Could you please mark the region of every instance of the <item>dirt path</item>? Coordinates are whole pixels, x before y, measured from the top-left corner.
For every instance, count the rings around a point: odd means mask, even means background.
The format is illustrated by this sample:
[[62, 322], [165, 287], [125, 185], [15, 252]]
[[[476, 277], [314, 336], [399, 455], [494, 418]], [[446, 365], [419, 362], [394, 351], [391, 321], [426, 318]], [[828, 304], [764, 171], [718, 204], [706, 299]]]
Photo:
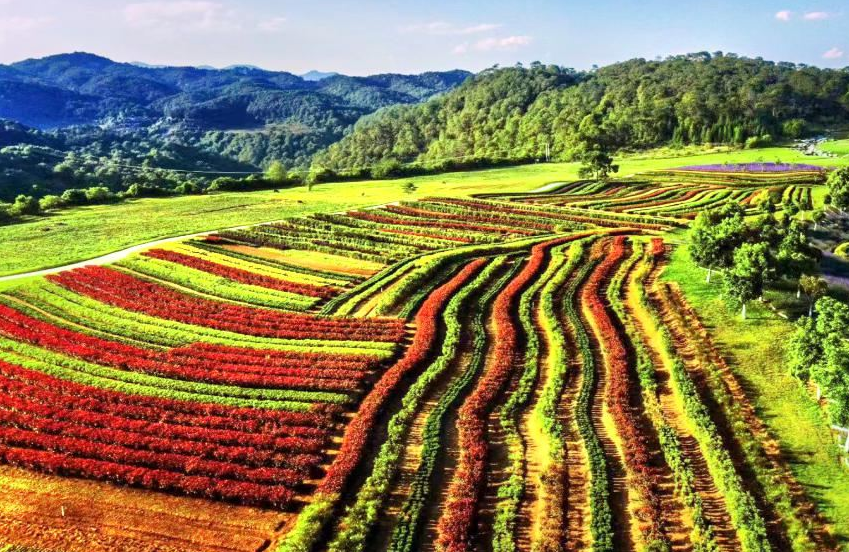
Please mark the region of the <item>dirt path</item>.
[[[658, 395], [664, 418], [677, 435], [683, 455], [689, 464], [694, 474], [694, 487], [702, 501], [704, 516], [714, 532], [715, 539], [720, 550], [731, 552], [739, 550], [740, 544], [724, 499], [716, 487], [698, 443], [688, 427], [680, 400], [675, 394], [671, 384], [670, 360], [663, 355], [664, 347], [659, 333], [649, 329], [654, 327], [654, 322], [640, 303], [633, 289], [629, 289], [626, 306], [635, 324], [646, 338], [646, 345], [654, 365], [656, 378], [658, 385]], [[645, 281], [645, 288], [653, 299], [655, 281], [662, 267], [658, 266], [654, 268]]]
[[[609, 313], [628, 352], [629, 358], [629, 370], [630, 404], [637, 417], [639, 433], [646, 439], [652, 467], [655, 471], [657, 482], [655, 491], [659, 504], [659, 508], [662, 521], [660, 525], [662, 533], [668, 540], [673, 551], [685, 552], [693, 550], [693, 544], [690, 539], [693, 528], [693, 523], [686, 506], [676, 491], [675, 477], [665, 458], [656, 429], [649, 416], [640, 384], [640, 377], [637, 371], [637, 354], [628, 332], [615, 312]], [[622, 288], [617, 292], [627, 315], [632, 320], [636, 317], [628, 304], [627, 295], [633, 285], [637, 285], [634, 276], [639, 263], [632, 263], [623, 278]], [[640, 330], [640, 336], [644, 337], [644, 332]]]
[[[615, 440], [616, 429], [612, 417], [608, 411], [605, 398], [607, 393], [608, 369], [605, 353], [600, 344], [597, 329], [592, 322], [592, 316], [588, 305], [582, 299], [579, 311], [582, 322], [588, 333], [594, 360], [596, 379], [591, 408], [591, 423], [604, 451], [610, 483], [610, 501], [613, 518], [614, 542], [618, 550], [636, 550], [636, 524], [632, 518], [630, 506], [631, 500], [627, 476], [622, 456]], [[609, 277], [602, 282], [600, 289], [605, 289], [609, 283]]]
[[[562, 308], [558, 309], [561, 330], [565, 331], [567, 356], [569, 362], [565, 384], [558, 407], [558, 417], [564, 429], [566, 460], [564, 465], [553, 467], [559, 484], [563, 486], [564, 502], [559, 504], [552, 503], [552, 498], [547, 496], [542, 480], [544, 467], [548, 465], [549, 446], [548, 439], [538, 418], [534, 413], [552, 369], [550, 365], [551, 344], [547, 338], [542, 325], [542, 313], [537, 300], [534, 306], [532, 321], [540, 343], [541, 372], [528, 407], [520, 418], [520, 431], [526, 444], [526, 491], [519, 515], [517, 542], [529, 550], [543, 533], [550, 538], [559, 535], [556, 540], [565, 542], [569, 550], [585, 550], [590, 543], [588, 502], [589, 482], [586, 451], [575, 420], [574, 409], [582, 381], [581, 374], [582, 364]], [[577, 273], [573, 272], [555, 293], [554, 305], [574, 300], [574, 294], [566, 295], [574, 290]]]
[[36, 473], [8, 466], [0, 467], [0, 541], [71, 552], [109, 552], [121, 550], [144, 552], [255, 552], [268, 549], [276, 530], [294, 521], [296, 514], [227, 504], [208, 500], [175, 496], [169, 494], [117, 486], [107, 483]]
[[[574, 336], [574, 328], [561, 308], [560, 313], [561, 323], [566, 332], [567, 349], [574, 352], [569, 356], [569, 376], [558, 409], [560, 420], [563, 425], [566, 445], [566, 550], [579, 552], [590, 549], [592, 541], [590, 526], [591, 515], [589, 500], [590, 484], [589, 461], [587, 451], [578, 427], [575, 410], [583, 381], [583, 365]], [[563, 301], [577, 301], [577, 293], [567, 297], [563, 297]]]
[[[760, 451], [782, 482], [790, 491], [790, 497], [799, 516], [809, 522], [813, 529], [809, 535], [819, 550], [835, 550], [837, 546], [827, 524], [821, 517], [803, 489], [793, 475], [782, 454], [780, 444], [771, 434], [756, 412], [745, 390], [714, 343], [710, 334], [695, 311], [689, 305], [677, 285], [665, 284], [664, 291], [671, 308], [676, 311], [681, 329], [689, 335], [691, 342], [695, 343], [694, 353], [701, 364], [713, 366], [731, 397], [745, 426], [760, 446]], [[787, 538], [781, 519], [766, 520], [771, 522], [771, 527], [774, 539], [781, 541]], [[776, 513], [770, 517], [779, 518]]]

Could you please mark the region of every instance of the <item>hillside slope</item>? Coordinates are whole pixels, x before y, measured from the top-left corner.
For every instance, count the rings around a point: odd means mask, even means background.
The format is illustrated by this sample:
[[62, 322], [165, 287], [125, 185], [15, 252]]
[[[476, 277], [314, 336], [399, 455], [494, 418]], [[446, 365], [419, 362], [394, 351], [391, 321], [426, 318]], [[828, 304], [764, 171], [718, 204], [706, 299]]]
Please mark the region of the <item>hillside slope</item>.
[[454, 165], [486, 164], [502, 160], [521, 162], [544, 158], [547, 146], [553, 159], [569, 160], [578, 142], [606, 143], [613, 148], [637, 149], [669, 143], [713, 143], [744, 144], [750, 137], [763, 142], [782, 137], [796, 137], [821, 125], [845, 124], [849, 119], [849, 72], [744, 58], [731, 54], [698, 53], [655, 61], [637, 59], [582, 73], [536, 64], [529, 67], [487, 70], [451, 92], [421, 105], [393, 107], [361, 120], [352, 133], [317, 157], [316, 165], [336, 172], [383, 164], [418, 162], [428, 170]]

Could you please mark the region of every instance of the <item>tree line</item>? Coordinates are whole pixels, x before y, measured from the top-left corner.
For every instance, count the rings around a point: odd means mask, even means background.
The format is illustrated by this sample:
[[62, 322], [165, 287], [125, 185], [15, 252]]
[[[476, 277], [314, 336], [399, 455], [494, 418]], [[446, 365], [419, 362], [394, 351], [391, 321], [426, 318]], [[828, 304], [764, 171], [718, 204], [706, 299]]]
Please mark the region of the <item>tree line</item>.
[[722, 144], [756, 147], [781, 139], [799, 137], [821, 126], [849, 122], [849, 72], [745, 58], [730, 54], [701, 52], [654, 61], [637, 59], [586, 72], [535, 63], [527, 67], [493, 68], [480, 73], [452, 91], [420, 105], [390, 107], [360, 120], [349, 135], [314, 157], [313, 169], [338, 172], [358, 172], [365, 177], [375, 169], [382, 173], [427, 172], [505, 162], [517, 163], [548, 159], [567, 161], [600, 151], [633, 150], [661, 145]]

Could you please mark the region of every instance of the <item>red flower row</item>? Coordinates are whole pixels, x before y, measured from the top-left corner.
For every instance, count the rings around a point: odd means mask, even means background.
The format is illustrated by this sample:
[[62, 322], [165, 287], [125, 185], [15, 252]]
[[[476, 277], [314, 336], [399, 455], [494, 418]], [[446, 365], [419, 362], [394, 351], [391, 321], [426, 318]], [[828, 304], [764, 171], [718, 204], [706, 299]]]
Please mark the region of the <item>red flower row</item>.
[[379, 230], [382, 232], [390, 233], [398, 235], [402, 235], [447, 241], [466, 244], [474, 243], [472, 242], [475, 241], [470, 238], [435, 234], [394, 228], [384, 226]]
[[136, 419], [239, 431], [275, 433], [276, 428], [293, 426], [328, 428], [333, 426], [332, 415], [341, 409], [334, 405], [317, 405], [313, 412], [293, 412], [289, 411], [231, 407], [217, 404], [175, 400], [141, 395], [132, 395], [59, 379], [37, 371], [27, 369], [0, 361], [0, 376], [27, 384], [50, 393], [72, 398], [77, 401], [80, 409], [99, 411]]
[[4, 305], [0, 305], [0, 333], [16, 339], [28, 342], [91, 362], [175, 379], [262, 388], [276, 388], [352, 392], [357, 390], [365, 372], [357, 372], [327, 368], [316, 370], [292, 368], [288, 369], [273, 369], [262, 372], [254, 370], [243, 371], [241, 366], [213, 363], [208, 360], [201, 362], [181, 362], [181, 356], [172, 357], [167, 353], [146, 349], [106, 340], [69, 330], [32, 318]]
[[197, 257], [173, 251], [158, 249], [153, 249], [143, 252], [145, 256], [175, 263], [243, 283], [311, 297], [328, 298], [338, 293], [341, 289], [331, 286], [321, 286], [292, 282], [221, 264]]
[[423, 303], [416, 315], [415, 320], [417, 330], [412, 343], [401, 359], [385, 372], [360, 405], [358, 413], [346, 428], [340, 450], [320, 487], [320, 491], [331, 493], [341, 492], [348, 478], [361, 460], [365, 446], [378, 417], [400, 382], [425, 360], [435, 345], [438, 335], [438, 318], [451, 297], [475, 275], [487, 261], [483, 259], [476, 259], [468, 264], [450, 280], [431, 293]]
[[623, 338], [613, 321], [601, 296], [601, 287], [611, 276], [626, 254], [625, 238], [621, 236], [615, 239], [612, 250], [591, 275], [582, 292], [582, 302], [588, 306], [600, 335], [602, 348], [608, 365], [608, 381], [606, 393], [607, 404], [615, 423], [624, 452], [624, 460], [633, 477], [629, 483], [639, 494], [643, 505], [638, 516], [643, 525], [642, 530], [648, 533], [648, 540], [653, 541], [662, 538], [659, 487], [660, 483], [656, 469], [651, 465], [652, 459], [646, 435], [639, 427], [639, 416], [630, 403], [633, 381], [630, 374], [628, 357]]
[[[136, 433], [140, 435], [163, 436], [178, 440], [191, 441], [249, 448], [253, 450], [298, 450], [306, 444], [325, 440], [329, 435], [329, 429], [306, 426], [255, 427], [241, 430], [223, 429], [201, 425], [190, 425], [194, 420], [203, 423], [204, 419], [195, 420], [183, 418], [173, 420], [157, 421], [161, 418], [172, 418], [165, 413], [138, 408], [141, 412], [121, 410], [115, 407], [115, 413], [102, 405], [89, 400], [70, 397], [44, 390], [25, 383], [0, 376], [0, 390], [3, 394], [0, 407], [22, 412], [28, 412], [46, 419], [64, 421], [84, 426], [108, 428]], [[89, 405], [95, 406], [98, 410], [86, 410]], [[129, 417], [134, 413], [141, 417]]]
[[166, 286], [143, 280], [110, 268], [92, 266], [49, 276], [48, 279], [73, 291], [114, 306], [160, 318], [249, 335], [290, 339], [357, 340], [398, 342], [404, 336], [404, 322], [397, 319], [360, 319], [326, 318], [306, 314], [290, 313], [269, 309], [255, 308], [186, 295]]
[[95, 442], [85, 439], [46, 434], [0, 426], [0, 444], [12, 447], [45, 450], [65, 454], [69, 456], [108, 461], [120, 464], [167, 470], [189, 475], [201, 475], [219, 479], [229, 479], [269, 485], [281, 484], [291, 488], [303, 482], [303, 476], [296, 471], [284, 468], [251, 468], [229, 463], [203, 459], [182, 454], [153, 452], [133, 449], [118, 445]]
[[[54, 415], [56, 410], [29, 404], [25, 401], [5, 397], [0, 406], [0, 425], [41, 434], [65, 437], [147, 451], [153, 453], [170, 453], [250, 467], [285, 467], [305, 476], [322, 461], [321, 453], [325, 444], [322, 439], [289, 438], [279, 440], [288, 442], [288, 447], [278, 451], [236, 445], [232, 446], [181, 439], [173, 435], [164, 434], [160, 436], [143, 434], [112, 427], [94, 427], [53, 418], [41, 417], [39, 413], [47, 411]], [[59, 417], [98, 422], [97, 418], [86, 416], [86, 412], [60, 412]], [[23, 411], [18, 408], [34, 406]]]
[[472, 200], [439, 198], [434, 200], [446, 204], [464, 206], [487, 211], [537, 217], [541, 219], [558, 220], [599, 225], [608, 225], [627, 226], [633, 228], [652, 230], [664, 229], [662, 225], [628, 220], [627, 218], [605, 217], [600, 218], [598, 213], [593, 216], [582, 216], [556, 212], [526, 209], [511, 207], [507, 204], [501, 205], [494, 205]]
[[289, 487], [278, 485], [263, 485], [250, 482], [238, 481], [195, 475], [187, 475], [161, 469], [153, 469], [93, 459], [73, 457], [50, 451], [24, 449], [0, 445], [0, 461], [21, 467], [49, 473], [82, 477], [114, 482], [148, 489], [175, 492], [188, 495], [219, 499], [250, 505], [264, 505], [283, 508], [292, 500], [294, 493]]

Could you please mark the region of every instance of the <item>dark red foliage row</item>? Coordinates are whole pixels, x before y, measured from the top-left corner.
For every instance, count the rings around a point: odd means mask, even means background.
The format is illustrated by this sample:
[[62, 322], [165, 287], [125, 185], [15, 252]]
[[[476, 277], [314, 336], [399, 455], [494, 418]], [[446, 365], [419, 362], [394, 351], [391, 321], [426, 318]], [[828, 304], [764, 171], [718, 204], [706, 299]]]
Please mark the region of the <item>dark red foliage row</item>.
[[450, 280], [432, 292], [422, 304], [415, 317], [416, 331], [412, 344], [408, 347], [403, 357], [384, 373], [360, 405], [357, 414], [346, 428], [340, 450], [320, 487], [320, 491], [331, 493], [341, 492], [349, 476], [361, 461], [364, 449], [378, 417], [402, 380], [424, 362], [435, 346], [438, 337], [439, 317], [451, 297], [469, 281], [488, 261], [481, 259], [476, 259], [468, 264]]
[[303, 476], [293, 470], [282, 468], [249, 468], [235, 464], [203, 459], [182, 454], [153, 452], [132, 449], [118, 445], [94, 442], [84, 439], [52, 435], [0, 426], [0, 443], [10, 447], [44, 450], [66, 454], [70, 456], [115, 462], [121, 464], [173, 471], [189, 475], [201, 475], [221, 479], [229, 479], [264, 484], [281, 484], [292, 487], [302, 482]]
[[305, 364], [315, 368], [333, 368], [357, 370], [362, 369], [364, 365], [372, 365], [380, 360], [377, 356], [349, 354], [341, 355], [335, 352], [323, 353], [268, 349], [257, 349], [225, 345], [220, 345], [201, 342], [197, 342], [190, 345], [171, 349], [169, 354], [173, 356], [184, 356], [194, 358], [201, 358], [218, 362], [229, 362], [241, 365], [250, 365], [254, 364], [277, 367], [295, 366]]
[[649, 230], [662, 230], [663, 226], [658, 224], [644, 223], [625, 219], [613, 218], [606, 218], [591, 214], [584, 216], [573, 215], [565, 213], [548, 212], [510, 207], [508, 203], [500, 206], [472, 200], [443, 198], [435, 198], [431, 201], [453, 205], [464, 206], [494, 212], [538, 217], [542, 220], [560, 220], [564, 221], [608, 226], [612, 225]]
[[661, 238], [653, 238], [651, 241], [651, 253], [652, 257], [656, 258], [661, 257], [665, 253], [665, 249], [664, 240]]
[[636, 383], [631, 375], [625, 341], [612, 320], [602, 293], [602, 286], [612, 275], [626, 255], [625, 236], [615, 238], [611, 251], [590, 276], [582, 292], [582, 302], [589, 307], [594, 323], [600, 334], [600, 344], [605, 353], [605, 357], [608, 368], [608, 380], [605, 400], [616, 425], [623, 452], [624, 460], [632, 476], [628, 484], [639, 494], [642, 505], [637, 517], [642, 525], [641, 530], [648, 534], [648, 541], [654, 541], [662, 538], [661, 526], [662, 520], [659, 492], [660, 480], [656, 469], [652, 464], [651, 454], [646, 434], [640, 430], [639, 412], [631, 405], [630, 397]]
[[320, 286], [302, 283], [292, 282], [238, 268], [232, 267], [175, 251], [160, 249], [154, 249], [143, 252], [145, 256], [175, 263], [243, 283], [311, 297], [328, 298], [340, 292], [340, 288], [329, 286]]
[[40, 407], [18, 410], [22, 406], [32, 406], [12, 398], [5, 398], [0, 405], [0, 426], [49, 435], [80, 439], [96, 443], [114, 445], [156, 453], [170, 453], [252, 467], [286, 467], [305, 475], [322, 461], [321, 452], [325, 443], [323, 439], [287, 438], [280, 441], [288, 441], [288, 446], [278, 451], [236, 445], [232, 446], [181, 439], [172, 434], [148, 435], [113, 427], [92, 426], [65, 421], [60, 418], [86, 418], [86, 412], [58, 413], [59, 417], [44, 418], [40, 415], [46, 411], [53, 415], [56, 410]]
[[469, 244], [475, 242], [471, 238], [454, 236], [450, 236], [424, 232], [420, 232], [409, 230], [386, 227], [382, 227], [379, 231], [400, 235], [404, 235], [416, 237], [449, 241], [458, 243]]
[[457, 425], [459, 433], [458, 444], [460, 455], [454, 477], [449, 488], [448, 502], [439, 521], [438, 536], [440, 549], [450, 552], [471, 551], [471, 537], [480, 489], [485, 477], [487, 451], [486, 426], [488, 415], [497, 403], [497, 399], [513, 371], [518, 344], [518, 336], [513, 313], [522, 292], [539, 274], [543, 266], [547, 251], [552, 247], [591, 235], [584, 232], [534, 245], [530, 259], [519, 274], [501, 291], [493, 303], [492, 312], [494, 331], [490, 358], [480, 379], [459, 410]]
[[[647, 207], [658, 208], [677, 203], [684, 203], [688, 201], [698, 194], [706, 191], [702, 188], [698, 189], [690, 190], [680, 196], [654, 202], [650, 202], [646, 204], [637, 206], [629, 206], [624, 208], [640, 208]], [[663, 191], [669, 191], [667, 190], [660, 189]]]
[[[44, 390], [22, 382], [0, 376], [0, 393], [4, 394], [0, 407], [13, 409], [22, 412], [29, 412], [47, 419], [64, 421], [91, 427], [101, 427], [133, 432], [141, 435], [168, 436], [174, 439], [218, 444], [224, 446], [240, 446], [254, 449], [285, 450], [298, 447], [305, 439], [310, 441], [327, 439], [330, 429], [305, 426], [260, 427], [254, 424], [241, 430], [223, 429], [201, 425], [208, 420], [202, 418], [192, 419], [185, 417], [175, 420], [157, 421], [161, 418], [175, 418], [164, 413], [138, 407], [131, 411], [115, 408], [116, 412], [111, 412], [108, 407], [90, 400], [70, 397]], [[94, 406], [98, 409], [88, 410], [86, 406]], [[195, 420], [199, 425], [190, 425]]]
[[174, 492], [195, 496], [231, 501], [245, 504], [284, 507], [292, 500], [294, 493], [289, 487], [278, 485], [263, 485], [249, 482], [229, 480], [197, 475], [187, 475], [162, 469], [154, 469], [106, 461], [74, 457], [46, 450], [23, 449], [0, 444], [0, 462], [48, 473], [89, 478], [107, 481], [155, 490]]
[[244, 371], [240, 365], [213, 362], [209, 359], [199, 362], [186, 361], [179, 356], [171, 356], [166, 352], [151, 350], [102, 339], [66, 329], [35, 319], [4, 305], [0, 305], [0, 333], [10, 337], [91, 362], [123, 369], [151, 374], [169, 378], [250, 387], [353, 392], [359, 388], [360, 381], [367, 373], [363, 371], [355, 372], [343, 369], [324, 368], [316, 370], [294, 368], [262, 371], [253, 369]]
[[[477, 232], [526, 234], [533, 234], [533, 232], [517, 227], [511, 228], [507, 227], [487, 226], [479, 224], [439, 221], [423, 219], [416, 220], [409, 218], [400, 218], [368, 212], [358, 211], [352, 211], [347, 214], [351, 217], [385, 224], [389, 224], [409, 226], [416, 226], [430, 228], [437, 228], [467, 230]], [[397, 211], [388, 207], [384, 208], [389, 212], [396, 213]]]
[[[466, 229], [484, 232], [509, 233], [523, 235], [532, 235], [538, 233], [535, 231], [551, 232], [555, 231], [555, 225], [523, 220], [510, 220], [508, 216], [502, 216], [482, 214], [467, 214], [449, 213], [405, 206], [388, 205], [382, 208], [388, 212], [415, 217], [425, 217], [429, 219], [442, 219], [438, 222], [428, 220], [429, 225], [447, 228]], [[454, 223], [442, 222], [441, 220], [467, 221]], [[514, 226], [504, 226], [504, 224], [511, 224]]]
[[166, 286], [146, 281], [107, 267], [91, 266], [48, 276], [50, 280], [68, 289], [114, 306], [156, 317], [248, 335], [289, 339], [360, 340], [390, 342], [398, 342], [404, 336], [404, 324], [402, 320], [385, 318], [369, 319], [328, 318], [307, 314], [291, 313], [268, 309], [250, 307], [186, 295]]
[[84, 401], [88, 408], [110, 413], [128, 412], [127, 416], [152, 421], [170, 421], [220, 429], [237, 429], [247, 431], [259, 431], [266, 427], [293, 426], [330, 427], [333, 423], [331, 414], [339, 412], [340, 408], [334, 405], [321, 405], [312, 412], [295, 412], [280, 410], [229, 407], [224, 405], [167, 399], [142, 395], [132, 395], [59, 379], [37, 371], [31, 370], [0, 361], [0, 375], [49, 391]]

